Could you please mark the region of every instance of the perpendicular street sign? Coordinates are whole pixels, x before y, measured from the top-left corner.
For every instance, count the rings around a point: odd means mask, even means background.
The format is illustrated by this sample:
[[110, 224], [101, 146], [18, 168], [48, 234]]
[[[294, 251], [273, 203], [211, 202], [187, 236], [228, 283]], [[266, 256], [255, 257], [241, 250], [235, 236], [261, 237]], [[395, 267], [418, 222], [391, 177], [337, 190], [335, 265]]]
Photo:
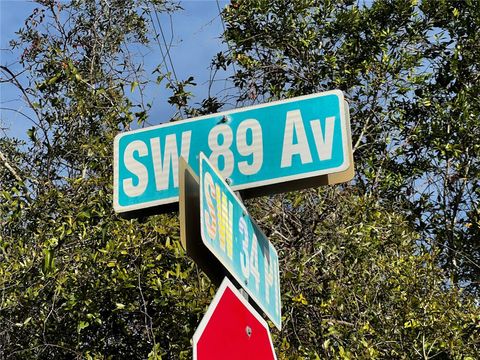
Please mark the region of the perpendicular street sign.
[[193, 337], [193, 360], [200, 360], [275, 360], [276, 357], [268, 326], [266, 323], [250, 304], [246, 301], [232, 283], [225, 278], [215, 296]]
[[200, 229], [202, 241], [233, 277], [246, 291], [256, 305], [264, 312], [277, 328], [281, 330], [281, 306], [278, 256], [276, 250], [252, 219], [244, 206], [203, 153], [200, 153]]
[[342, 91], [336, 90], [263, 104], [127, 132], [117, 135], [114, 142], [114, 210], [120, 213], [129, 213], [157, 208], [178, 202], [178, 158], [183, 156], [198, 175], [198, 154], [203, 151], [224, 178], [228, 178], [233, 189], [242, 191], [248, 196], [291, 190], [308, 186], [317, 186], [330, 181], [326, 175], [352, 171], [351, 142], [348, 116]]
[[179, 207], [180, 237], [181, 243], [187, 254], [209, 278], [218, 287], [227, 275], [228, 277], [228, 272], [219, 261], [203, 243], [201, 239], [200, 222], [200, 186], [198, 177], [182, 157], [179, 158], [179, 181], [180, 193]]

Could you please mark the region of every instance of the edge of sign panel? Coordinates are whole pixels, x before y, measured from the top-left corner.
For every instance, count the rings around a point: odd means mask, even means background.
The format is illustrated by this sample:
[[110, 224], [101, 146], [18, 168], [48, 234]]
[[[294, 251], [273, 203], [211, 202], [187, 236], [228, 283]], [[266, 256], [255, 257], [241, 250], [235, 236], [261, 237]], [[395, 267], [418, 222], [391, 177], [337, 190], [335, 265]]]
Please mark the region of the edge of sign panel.
[[[236, 275], [235, 271], [228, 263], [223, 261], [219, 258], [220, 262], [240, 285], [248, 294], [259, 308], [263, 311], [279, 330], [281, 330], [281, 298], [279, 294], [280, 321], [277, 322], [274, 318], [274, 316], [269, 313], [261, 306], [262, 302], [255, 295], [251, 290], [243, 286], [243, 279]], [[250, 215], [242, 202], [238, 200], [238, 204], [248, 216], [254, 227], [261, 232], [267, 241], [269, 246], [269, 251], [272, 250], [278, 259], [278, 252], [258, 226], [253, 221]], [[210, 165], [212, 169], [220, 179], [228, 192], [236, 199], [239, 199], [234, 193], [229, 185], [225, 181], [214, 167]], [[206, 239], [202, 225], [200, 230], [202, 242], [212, 254], [215, 250], [208, 241], [204, 240]], [[203, 161], [210, 162], [202, 151], [200, 154], [200, 163], [199, 172], [202, 174]], [[201, 210], [200, 217], [200, 224], [204, 223], [204, 215]], [[203, 209], [203, 197], [200, 195], [200, 209]], [[200, 180], [200, 186], [202, 185], [201, 178]]]
[[272, 351], [275, 360], [277, 359], [267, 322], [265, 321], [248, 301], [243, 297], [239, 291], [229, 279], [225, 277], [216, 293], [200, 323], [195, 332], [192, 339], [193, 341], [193, 359], [197, 360], [197, 348], [196, 346], [207, 325], [209, 320], [212, 316], [218, 304], [227, 288], [229, 288], [242, 303], [260, 323], [264, 326], [268, 333], [269, 342], [271, 347]]
[[184, 158], [179, 156], [179, 168], [180, 170], [179, 179], [180, 199], [179, 204], [180, 238], [181, 244], [187, 254], [199, 267], [208, 277], [215, 286], [219, 286], [227, 274], [223, 266], [220, 262], [210, 250], [206, 248], [201, 240], [200, 229], [201, 231], [200, 220], [200, 186], [198, 178]]
[[[118, 201], [120, 188], [118, 183], [119, 177], [119, 156], [118, 152], [120, 139], [131, 134], [144, 132], [154, 130], [160, 128], [166, 128], [179, 125], [178, 121], [171, 123], [165, 123], [145, 128], [143, 128], [117, 134], [114, 139], [114, 172], [113, 183], [114, 187], [113, 202], [113, 207], [116, 213], [122, 213], [144, 209], [178, 202], [178, 196], [130, 205], [124, 206], [120, 205]], [[214, 117], [220, 117], [241, 112], [287, 103], [304, 100], [317, 97], [322, 97], [330, 95], [336, 95], [339, 100], [339, 104], [340, 120], [343, 126], [347, 126], [345, 109], [343, 105], [344, 101], [344, 95], [342, 91], [338, 89], [281, 100], [274, 101], [261, 104], [238, 108], [218, 113], [191, 118], [181, 121], [182, 124], [193, 122]], [[278, 183], [291, 181], [308, 177], [314, 177], [346, 170], [350, 165], [350, 160], [348, 154], [348, 131], [342, 131], [343, 159], [343, 163], [336, 168], [316, 171], [267, 180], [254, 182], [238, 185], [232, 184], [231, 186], [235, 191], [247, 189], [254, 187], [273, 185]]]

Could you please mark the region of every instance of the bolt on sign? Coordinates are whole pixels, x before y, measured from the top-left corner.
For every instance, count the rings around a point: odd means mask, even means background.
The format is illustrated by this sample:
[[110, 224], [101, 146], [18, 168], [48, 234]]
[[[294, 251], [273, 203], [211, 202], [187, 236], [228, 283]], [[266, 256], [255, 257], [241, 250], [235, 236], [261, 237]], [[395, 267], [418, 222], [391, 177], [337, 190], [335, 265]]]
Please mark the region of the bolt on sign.
[[193, 360], [276, 360], [274, 349], [269, 330], [268, 325], [228, 279], [225, 278], [210, 305], [193, 337]]
[[230, 275], [241, 285], [259, 308], [263, 311], [279, 330], [281, 329], [281, 303], [280, 294], [279, 263], [277, 251], [251, 218], [242, 202], [240, 201], [203, 153], [200, 153], [200, 224], [202, 241], [227, 270]]
[[[250, 195], [258, 195], [291, 190], [325, 184], [325, 175], [341, 173], [353, 168], [348, 112], [342, 91], [334, 90], [326, 92], [263, 104], [127, 132], [117, 135], [114, 142], [114, 210], [120, 213], [132, 213], [142, 210], [157, 212], [163, 207], [177, 203], [179, 198], [178, 183], [178, 165], [180, 156], [184, 157], [195, 173], [199, 173], [199, 153], [203, 152], [235, 191], [241, 190], [248, 195], [250, 190], [255, 189]], [[349, 178], [340, 181], [348, 181], [354, 173], [349, 170]]]

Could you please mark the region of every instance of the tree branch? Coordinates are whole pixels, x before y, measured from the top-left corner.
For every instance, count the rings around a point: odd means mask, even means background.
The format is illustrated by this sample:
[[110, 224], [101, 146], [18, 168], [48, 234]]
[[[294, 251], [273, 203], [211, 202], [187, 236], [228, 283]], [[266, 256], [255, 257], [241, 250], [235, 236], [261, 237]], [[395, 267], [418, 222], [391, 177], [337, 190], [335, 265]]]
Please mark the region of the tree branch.
[[7, 160], [6, 156], [0, 151], [0, 159], [7, 170], [9, 170], [16, 180], [22, 183], [24, 183], [22, 179], [18, 174], [15, 169], [11, 166]]

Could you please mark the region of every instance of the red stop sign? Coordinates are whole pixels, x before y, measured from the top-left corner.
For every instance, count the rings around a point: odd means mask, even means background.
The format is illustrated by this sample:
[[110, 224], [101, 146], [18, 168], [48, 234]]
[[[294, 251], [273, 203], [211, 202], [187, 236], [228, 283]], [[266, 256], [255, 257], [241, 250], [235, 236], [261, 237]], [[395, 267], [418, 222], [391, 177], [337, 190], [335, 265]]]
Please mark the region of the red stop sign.
[[267, 323], [261, 317], [239, 292], [229, 280], [225, 278], [222, 283], [193, 337], [193, 359], [200, 360], [253, 360], [257, 359], [261, 360], [276, 359]]

